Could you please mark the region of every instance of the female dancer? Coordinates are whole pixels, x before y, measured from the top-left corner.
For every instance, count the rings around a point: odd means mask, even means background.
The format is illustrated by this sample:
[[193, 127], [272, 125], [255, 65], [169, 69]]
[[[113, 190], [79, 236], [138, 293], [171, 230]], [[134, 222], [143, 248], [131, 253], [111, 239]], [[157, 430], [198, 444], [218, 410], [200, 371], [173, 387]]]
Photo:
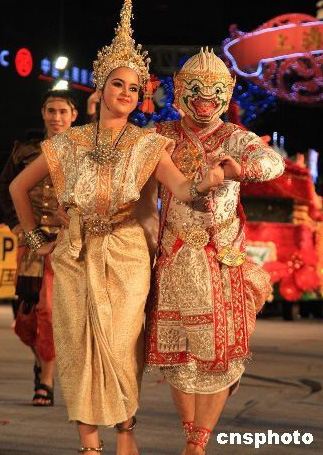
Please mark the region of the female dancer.
[[[137, 106], [139, 89], [149, 77], [146, 53], [141, 54], [140, 47], [135, 48], [130, 26], [131, 0], [125, 0], [115, 38], [109, 47], [105, 46], [98, 54], [98, 58], [94, 63], [94, 80], [101, 96], [100, 119], [98, 123], [73, 128], [42, 143], [43, 154], [22, 172], [10, 185], [11, 195], [28, 243], [39, 254], [44, 255], [53, 251], [54, 287], [53, 324], [55, 345], [60, 381], [70, 420], [77, 421], [82, 446], [78, 451], [92, 455], [103, 451], [99, 441], [98, 425], [116, 426], [118, 431], [118, 455], [138, 455], [137, 447], [131, 431], [134, 426], [142, 371], [143, 355], [142, 332], [145, 302], [149, 288], [150, 274], [150, 263], [146, 239], [134, 213], [143, 185], [153, 173], [179, 200], [190, 201], [221, 183], [224, 175], [219, 161], [215, 161], [203, 181], [196, 185], [185, 178], [172, 162], [168, 153], [173, 147], [173, 141], [148, 130], [142, 130], [128, 123], [128, 116]], [[59, 203], [69, 206], [70, 228], [61, 230], [56, 244], [48, 240], [37, 226], [28, 195], [29, 190], [50, 172], [56, 191]]]

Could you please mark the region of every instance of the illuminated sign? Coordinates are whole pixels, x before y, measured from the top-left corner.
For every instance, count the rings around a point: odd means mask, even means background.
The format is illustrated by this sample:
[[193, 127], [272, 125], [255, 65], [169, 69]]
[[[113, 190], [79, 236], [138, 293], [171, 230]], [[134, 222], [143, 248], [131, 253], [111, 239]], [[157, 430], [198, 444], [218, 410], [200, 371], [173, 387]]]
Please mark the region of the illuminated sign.
[[23, 77], [27, 77], [31, 73], [33, 66], [33, 59], [30, 51], [26, 48], [23, 48], [19, 50], [18, 51], [15, 58], [15, 66], [18, 74]]
[[[14, 60], [15, 68], [17, 72], [21, 77], [25, 77], [29, 76], [32, 71], [33, 67], [33, 58], [31, 52], [26, 48], [22, 48], [17, 51]], [[10, 60], [10, 50], [0, 50], [0, 66], [5, 67], [9, 67], [11, 63]]]
[[310, 173], [312, 177], [314, 183], [316, 183], [318, 178], [319, 173], [318, 172], [318, 163], [319, 153], [314, 149], [309, 149], [308, 154], [308, 162]]
[[9, 66], [9, 61], [8, 63], [7, 58], [9, 55], [9, 51], [7, 50], [3, 50], [1, 51], [0, 52], [0, 65], [5, 67]]
[[315, 17], [298, 13], [278, 16], [268, 21], [250, 33], [243, 33], [232, 26], [230, 31], [231, 36], [223, 42], [223, 51], [227, 59], [227, 62], [238, 75], [248, 79], [276, 97], [290, 101], [304, 103], [314, 103], [323, 102], [323, 87], [321, 82], [323, 75], [323, 21], [319, 21]]
[[[94, 86], [93, 81], [93, 72], [86, 69], [73, 66], [71, 68], [60, 71], [55, 67], [55, 61], [51, 61], [46, 57], [40, 61], [40, 72], [39, 79], [47, 80], [50, 82], [60, 78], [71, 82], [74, 88], [91, 92]], [[9, 67], [13, 65], [20, 77], [26, 77], [31, 74], [34, 65], [32, 53], [26, 48], [21, 48], [16, 53], [13, 60], [11, 57], [11, 51], [4, 49], [0, 49], [0, 67]]]
[[73, 66], [69, 69], [65, 69], [62, 77], [59, 72], [55, 67], [55, 62], [53, 61], [51, 62], [47, 57], [41, 60], [40, 66], [41, 72], [43, 76], [49, 76], [53, 78], [63, 77], [65, 80], [70, 81], [75, 84], [79, 84], [90, 87], [93, 87], [93, 73], [86, 69], [80, 68], [76, 66]]
[[251, 33], [248, 33], [229, 42], [224, 47], [224, 52], [231, 62], [234, 69], [238, 74], [247, 77], [259, 76], [261, 74], [263, 63], [294, 57], [304, 56], [304, 54], [321, 54], [323, 51], [323, 22], [319, 21], [304, 23], [290, 24], [264, 29], [257, 30]]

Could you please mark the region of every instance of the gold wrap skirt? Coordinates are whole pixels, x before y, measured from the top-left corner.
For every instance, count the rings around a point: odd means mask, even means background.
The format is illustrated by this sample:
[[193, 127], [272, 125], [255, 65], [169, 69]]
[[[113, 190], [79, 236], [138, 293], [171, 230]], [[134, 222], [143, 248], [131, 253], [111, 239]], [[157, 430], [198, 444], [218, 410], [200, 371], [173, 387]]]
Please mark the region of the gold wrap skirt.
[[69, 229], [63, 229], [59, 235], [57, 245], [52, 255], [52, 261], [54, 272], [53, 323], [54, 338], [58, 369], [62, 391], [68, 410], [69, 420], [82, 422], [87, 424], [112, 426], [128, 419], [136, 413], [143, 368], [143, 332], [144, 310], [150, 282], [150, 259], [142, 227], [134, 221], [117, 227], [110, 234], [95, 236], [87, 235], [79, 224], [81, 217], [73, 212]]

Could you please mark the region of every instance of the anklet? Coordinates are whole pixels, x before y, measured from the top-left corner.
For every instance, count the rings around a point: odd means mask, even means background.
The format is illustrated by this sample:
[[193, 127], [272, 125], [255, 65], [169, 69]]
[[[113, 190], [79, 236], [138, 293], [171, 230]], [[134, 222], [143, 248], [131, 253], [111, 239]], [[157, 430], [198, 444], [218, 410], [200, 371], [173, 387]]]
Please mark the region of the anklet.
[[211, 432], [212, 431], [207, 428], [197, 426], [193, 426], [189, 439], [187, 441], [188, 444], [192, 444], [200, 447], [204, 450], [209, 440]]
[[190, 438], [194, 423], [193, 421], [182, 421], [182, 427], [183, 425], [184, 433], [187, 441]]
[[93, 451], [97, 451], [95, 452], [101, 453], [103, 450], [103, 445], [104, 445], [103, 441], [100, 441], [100, 443], [99, 447], [87, 447], [83, 446], [79, 449], [78, 450], [79, 453], [83, 453]]

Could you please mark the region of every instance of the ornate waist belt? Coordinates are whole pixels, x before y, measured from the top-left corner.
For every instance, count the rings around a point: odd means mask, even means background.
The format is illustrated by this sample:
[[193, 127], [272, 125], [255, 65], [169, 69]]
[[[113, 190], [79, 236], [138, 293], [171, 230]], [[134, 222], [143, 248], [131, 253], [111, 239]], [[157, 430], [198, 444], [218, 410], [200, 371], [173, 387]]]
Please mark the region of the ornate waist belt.
[[215, 233], [215, 228], [203, 229], [202, 227], [196, 226], [186, 230], [180, 230], [168, 223], [164, 226], [176, 237], [180, 239], [191, 246], [198, 249], [206, 246], [210, 241], [212, 237]]
[[121, 220], [117, 219], [92, 218], [88, 219], [84, 219], [83, 227], [86, 234], [93, 237], [98, 236], [104, 236], [111, 233], [116, 229], [122, 226], [131, 224], [135, 222], [135, 219], [132, 217], [128, 217]]
[[[179, 230], [174, 227], [170, 224], [166, 223], [165, 227], [176, 237], [180, 239], [184, 242], [193, 247], [197, 249], [203, 248], [208, 245], [214, 235], [217, 231], [217, 227], [212, 227], [205, 229], [199, 226], [195, 226], [189, 229], [185, 230]], [[229, 246], [222, 249], [218, 252], [216, 256], [217, 260], [223, 264], [230, 266], [238, 266], [242, 264], [245, 259], [245, 252], [239, 249], [232, 246]]]
[[102, 237], [111, 233], [118, 228], [127, 225], [133, 224], [137, 222], [130, 211], [124, 211], [115, 215], [110, 218], [106, 218], [94, 215], [82, 215], [78, 210], [71, 206], [68, 211], [70, 218], [69, 229], [68, 227], [70, 245], [69, 250], [74, 259], [78, 259], [83, 245], [83, 240], [82, 231], [89, 237]]

